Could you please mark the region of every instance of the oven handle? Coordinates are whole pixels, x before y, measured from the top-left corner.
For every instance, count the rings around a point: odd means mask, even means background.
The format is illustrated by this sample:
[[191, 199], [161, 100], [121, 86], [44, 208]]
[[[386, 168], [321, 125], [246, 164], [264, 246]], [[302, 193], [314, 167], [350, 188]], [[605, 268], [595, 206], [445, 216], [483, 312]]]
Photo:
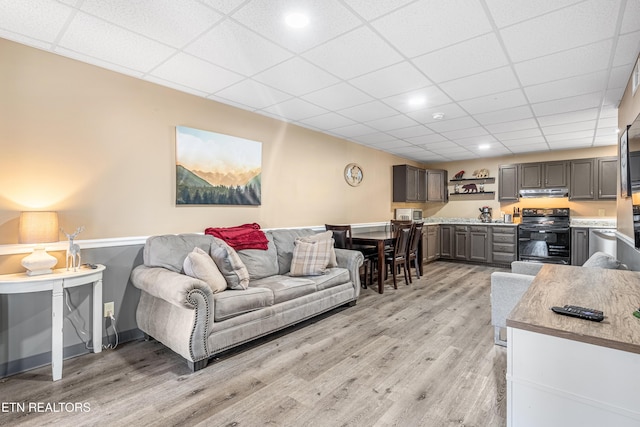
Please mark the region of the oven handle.
[[538, 227], [529, 227], [520, 225], [518, 229], [525, 231], [531, 231], [548, 233], [549, 232], [566, 232], [570, 231], [570, 227], [548, 227], [544, 228]]

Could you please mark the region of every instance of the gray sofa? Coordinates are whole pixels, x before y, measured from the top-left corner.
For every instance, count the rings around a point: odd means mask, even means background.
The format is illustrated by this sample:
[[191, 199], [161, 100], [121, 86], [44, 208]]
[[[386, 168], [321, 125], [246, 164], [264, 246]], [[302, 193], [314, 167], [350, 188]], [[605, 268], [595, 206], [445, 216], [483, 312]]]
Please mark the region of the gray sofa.
[[142, 291], [136, 315], [138, 327], [147, 335], [159, 341], [186, 359], [192, 371], [204, 368], [211, 357], [226, 350], [346, 304], [355, 305], [360, 292], [359, 269], [363, 262], [363, 255], [357, 251], [335, 249], [337, 267], [329, 268], [321, 275], [293, 277], [289, 274], [295, 240], [317, 234], [311, 229], [282, 229], [265, 231], [268, 241], [268, 250], [249, 249], [236, 251], [249, 274], [248, 288], [244, 289], [229, 289], [215, 293], [206, 282], [184, 274], [183, 266], [188, 254], [198, 247], [208, 254], [221, 249], [220, 240], [208, 235], [190, 234], [153, 236], [146, 241], [143, 254], [144, 264], [136, 267], [131, 274], [132, 284]]

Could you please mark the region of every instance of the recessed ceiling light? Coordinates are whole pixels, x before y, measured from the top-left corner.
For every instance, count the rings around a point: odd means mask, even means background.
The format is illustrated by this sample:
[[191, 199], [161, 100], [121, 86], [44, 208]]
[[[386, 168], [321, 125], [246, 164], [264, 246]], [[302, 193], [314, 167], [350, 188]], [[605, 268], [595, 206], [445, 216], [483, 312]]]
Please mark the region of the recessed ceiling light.
[[418, 106], [423, 105], [426, 103], [426, 99], [425, 98], [420, 96], [416, 96], [416, 97], [411, 98], [408, 100], [408, 104], [411, 106]]
[[438, 112], [432, 114], [433, 119], [437, 120], [441, 120], [444, 119], [444, 113]]
[[293, 28], [298, 29], [306, 27], [309, 23], [309, 18], [306, 14], [299, 12], [293, 12], [285, 15], [285, 21], [288, 26]]
[[490, 148], [490, 144], [480, 144], [478, 147], [479, 150], [486, 150]]

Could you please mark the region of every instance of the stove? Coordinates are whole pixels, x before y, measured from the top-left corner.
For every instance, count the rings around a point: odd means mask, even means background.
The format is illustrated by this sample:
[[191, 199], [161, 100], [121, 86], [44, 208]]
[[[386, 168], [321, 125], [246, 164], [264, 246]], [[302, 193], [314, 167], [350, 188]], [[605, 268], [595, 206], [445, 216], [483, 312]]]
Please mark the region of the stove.
[[570, 208], [524, 208], [522, 212], [522, 220], [518, 228], [518, 240], [519, 260], [570, 265], [571, 240], [570, 223]]

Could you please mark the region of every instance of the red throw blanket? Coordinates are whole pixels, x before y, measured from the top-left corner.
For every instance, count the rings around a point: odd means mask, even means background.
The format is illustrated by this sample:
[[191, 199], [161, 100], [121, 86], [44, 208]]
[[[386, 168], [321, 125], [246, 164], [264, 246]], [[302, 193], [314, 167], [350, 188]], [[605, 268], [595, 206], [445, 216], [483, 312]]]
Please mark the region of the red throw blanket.
[[234, 227], [207, 228], [204, 233], [224, 240], [227, 244], [236, 250], [251, 249], [256, 249], [267, 250], [268, 246], [268, 241], [264, 232], [260, 229], [260, 225], [256, 223], [246, 224]]

